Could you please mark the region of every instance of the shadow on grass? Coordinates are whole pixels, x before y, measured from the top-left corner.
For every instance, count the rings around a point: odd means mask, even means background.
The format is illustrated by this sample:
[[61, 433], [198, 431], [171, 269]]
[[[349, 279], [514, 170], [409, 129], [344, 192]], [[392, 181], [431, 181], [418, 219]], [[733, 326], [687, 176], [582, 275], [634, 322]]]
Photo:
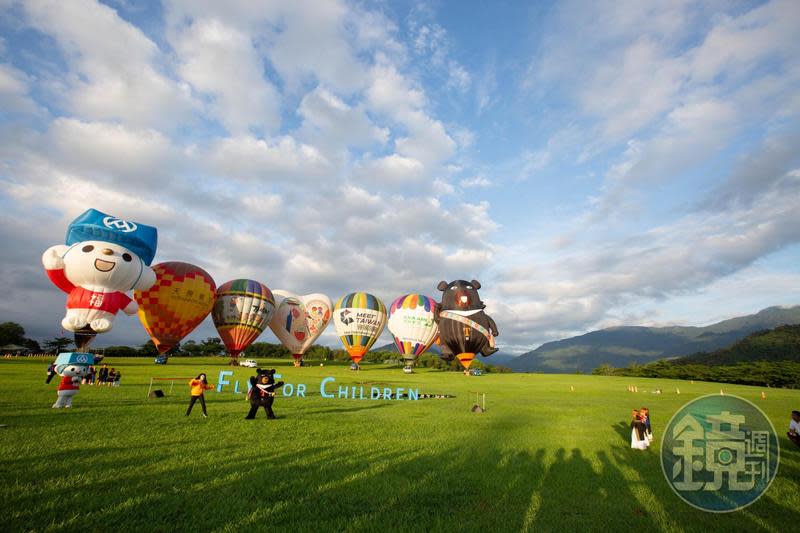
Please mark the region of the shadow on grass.
[[[688, 531], [739, 530], [787, 530], [800, 519], [796, 511], [766, 497], [742, 512], [721, 516], [700, 512], [679, 501], [663, 478], [657, 454], [632, 450], [623, 445], [587, 456], [581, 449], [527, 450], [495, 441], [491, 424], [506, 425], [510, 419], [500, 418], [466, 432], [460, 441], [441, 448], [421, 440], [418, 445], [399, 450], [391, 441], [343, 452], [341, 447], [322, 443], [290, 449], [271, 447], [268, 432], [252, 432], [252, 442], [222, 443], [199, 430], [190, 452], [185, 449], [186, 437], [159, 440], [158, 445], [119, 445], [38, 452], [35, 460], [22, 456], [4, 464], [2, 478], [6, 487], [2, 507], [7, 531], [48, 529], [56, 531], [113, 529], [124, 530], [188, 530], [239, 531], [247, 528], [310, 531], [415, 530], [438, 531], [559, 531], [684, 530]], [[787, 476], [799, 474], [796, 454], [787, 463]], [[321, 409], [319, 414], [342, 411]]]
[[615, 431], [621, 436], [622, 440], [630, 444], [632, 431], [630, 424], [623, 421], [612, 426]]

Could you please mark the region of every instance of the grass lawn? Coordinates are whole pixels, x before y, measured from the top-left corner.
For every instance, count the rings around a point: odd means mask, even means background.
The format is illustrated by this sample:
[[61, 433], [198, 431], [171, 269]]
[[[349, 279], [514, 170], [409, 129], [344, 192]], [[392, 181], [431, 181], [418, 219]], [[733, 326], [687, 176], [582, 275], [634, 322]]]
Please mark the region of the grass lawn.
[[[673, 493], [662, 474], [659, 458], [660, 431], [679, 408], [693, 397], [719, 392], [720, 384], [574, 375], [494, 374], [479, 377], [425, 370], [407, 376], [399, 369], [366, 364], [357, 375], [343, 366], [293, 368], [288, 361], [260, 362], [278, 369], [286, 382], [307, 384], [307, 398], [277, 396], [274, 407], [278, 420], [267, 420], [262, 410], [255, 421], [243, 420], [249, 407], [243, 394], [208, 392], [209, 418], [201, 418], [199, 403], [189, 419], [184, 415], [189, 393], [186, 382], [178, 382], [173, 393], [162, 399], [145, 399], [150, 376], [193, 376], [204, 370], [215, 385], [219, 371], [231, 369], [220, 359], [174, 359], [166, 366], [155, 366], [150, 359], [109, 359], [107, 363], [123, 371], [120, 389], [82, 386], [71, 410], [50, 409], [56, 397], [56, 380], [45, 386], [46, 360], [0, 359], [0, 439], [0, 496], [3, 531], [141, 530], [190, 531], [294, 530], [299, 531], [625, 531], [795, 531], [800, 523], [800, 451], [784, 438], [790, 410], [800, 408], [800, 391], [770, 389], [763, 401], [760, 388], [724, 385], [725, 392], [751, 400], [765, 411], [780, 434], [781, 460], [778, 476], [767, 494], [749, 508], [720, 516], [692, 509]], [[319, 395], [319, 382], [326, 376], [336, 377], [336, 385], [388, 386], [420, 389], [421, 393], [454, 393], [455, 399], [404, 401], [325, 399]], [[642, 405], [650, 408], [657, 441], [645, 453], [629, 449], [629, 410]], [[487, 413], [472, 413], [468, 391], [487, 392]], [[252, 369], [239, 368], [233, 377], [244, 390]], [[626, 392], [627, 383], [636, 383], [640, 393]], [[663, 388], [662, 396], [643, 392]]]

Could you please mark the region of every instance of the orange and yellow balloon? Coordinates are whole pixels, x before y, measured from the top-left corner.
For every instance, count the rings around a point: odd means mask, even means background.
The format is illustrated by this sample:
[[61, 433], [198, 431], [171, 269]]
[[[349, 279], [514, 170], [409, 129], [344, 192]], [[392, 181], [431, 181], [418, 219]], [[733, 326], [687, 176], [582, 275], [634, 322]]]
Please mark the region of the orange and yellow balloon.
[[173, 348], [202, 322], [212, 309], [215, 301], [216, 285], [211, 276], [200, 267], [185, 262], [167, 262], [157, 264], [152, 267], [156, 275], [156, 283], [147, 291], [134, 291], [134, 297], [139, 307], [138, 313], [139, 319], [160, 353], [164, 354]]

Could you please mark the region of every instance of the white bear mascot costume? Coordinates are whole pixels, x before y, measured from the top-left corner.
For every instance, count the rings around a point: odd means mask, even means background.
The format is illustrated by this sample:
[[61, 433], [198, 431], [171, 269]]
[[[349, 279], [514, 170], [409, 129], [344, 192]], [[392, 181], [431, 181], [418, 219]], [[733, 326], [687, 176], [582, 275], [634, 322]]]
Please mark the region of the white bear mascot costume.
[[73, 221], [68, 228], [65, 245], [52, 246], [41, 257], [49, 279], [67, 294], [66, 314], [61, 323], [64, 329], [73, 332], [85, 332], [88, 328], [94, 333], [102, 333], [111, 330], [117, 312], [121, 310], [130, 316], [138, 312], [138, 305], [125, 293], [131, 290], [147, 290], [156, 282], [156, 276], [150, 266], [155, 254], [157, 243], [157, 230], [153, 227], [116, 218], [91, 208]]
[[52, 408], [71, 408], [72, 404], [73, 396], [79, 392], [79, 387], [82, 378], [87, 372], [89, 368], [94, 362], [94, 357], [92, 353], [73, 352], [71, 353], [60, 353], [55, 361], [56, 371], [62, 378], [59, 384], [57, 392], [58, 397]]

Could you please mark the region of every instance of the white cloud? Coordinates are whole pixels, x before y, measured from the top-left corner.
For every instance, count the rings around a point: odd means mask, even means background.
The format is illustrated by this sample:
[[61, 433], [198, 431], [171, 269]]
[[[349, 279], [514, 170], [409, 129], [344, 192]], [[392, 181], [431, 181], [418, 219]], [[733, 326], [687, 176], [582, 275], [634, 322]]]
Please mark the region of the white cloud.
[[461, 65], [455, 61], [452, 60], [448, 62], [448, 79], [447, 86], [465, 93], [470, 87], [472, 82], [472, 78], [468, 71]]
[[405, 77], [400, 74], [393, 64], [378, 63], [371, 70], [370, 75], [371, 81], [366, 93], [369, 104], [375, 109], [396, 118], [402, 117], [419, 109], [426, 103], [424, 92]]
[[769, 58], [797, 62], [800, 49], [796, 33], [800, 27], [800, 11], [792, 0], [773, 0], [737, 16], [723, 15], [717, 18], [715, 25], [707, 34], [701, 46], [693, 51], [691, 67], [692, 80], [697, 83], [711, 83], [719, 74], [740, 79]]
[[180, 155], [170, 141], [161, 132], [151, 129], [136, 129], [117, 124], [97, 122], [87, 122], [66, 118], [58, 118], [51, 123], [48, 134], [54, 150], [59, 162], [86, 176], [110, 175], [122, 179], [135, 180], [142, 184], [152, 184], [161, 183], [164, 178], [170, 176], [179, 164]]
[[592, 77], [579, 93], [579, 98], [586, 112], [599, 116], [604, 122], [602, 133], [610, 139], [623, 138], [631, 132], [635, 132], [671, 108], [688, 74], [683, 59], [670, 57], [662, 45], [650, 39], [642, 38], [631, 44], [622, 54], [617, 63], [613, 58], [597, 67]]
[[157, 46], [137, 28], [120, 18], [113, 9], [89, 0], [78, 0], [67, 2], [39, 0], [24, 4], [29, 23], [39, 30], [54, 37], [63, 51], [72, 71], [65, 77], [69, 90], [62, 97], [71, 111], [85, 118], [96, 120], [119, 120], [141, 127], [153, 126], [174, 127], [187, 119], [194, 106], [188, 87], [169, 79], [157, 66], [160, 52]]
[[388, 156], [376, 159], [370, 159], [360, 162], [354, 169], [354, 178], [369, 183], [397, 186], [407, 186], [414, 183], [418, 183], [425, 179], [424, 168], [423, 164], [418, 160], [396, 154], [392, 154]]
[[299, 143], [292, 136], [284, 136], [274, 139], [261, 139], [250, 136], [242, 136], [219, 139], [210, 148], [207, 158], [211, 171], [219, 176], [234, 179], [244, 179], [262, 181], [314, 181], [329, 175], [333, 170], [329, 162], [314, 146]]
[[280, 125], [280, 98], [274, 87], [264, 76], [264, 65], [252, 43], [250, 36], [216, 19], [196, 19], [187, 27], [179, 31], [172, 41], [181, 63], [178, 70], [182, 78], [198, 92], [208, 95], [211, 114], [233, 134], [246, 134], [252, 127], [257, 131], [276, 131]]
[[408, 136], [395, 140], [398, 153], [418, 159], [428, 166], [438, 165], [452, 157], [455, 152], [456, 147], [455, 143], [445, 130], [444, 126], [440, 121], [433, 119], [421, 112], [413, 112], [404, 118], [408, 132]]
[[325, 88], [317, 87], [303, 97], [299, 107], [298, 112], [304, 119], [303, 135], [326, 145], [357, 147], [367, 146], [374, 143], [383, 145], [388, 142], [390, 133], [388, 128], [382, 128], [375, 125], [370, 119], [363, 105], [351, 106]]
[[528, 249], [520, 252], [518, 267], [502, 271], [491, 295], [503, 296], [508, 306], [519, 318], [517, 337], [512, 343], [534, 336], [542, 342], [603, 326], [610, 317], [633, 304], [642, 305], [645, 301], [659, 307], [667, 299], [693, 293], [751, 266], [759, 259], [792, 244], [800, 243], [800, 212], [795, 207], [800, 199], [800, 190], [795, 183], [791, 189], [769, 189], [750, 206], [718, 212], [700, 212], [688, 214], [672, 222], [630, 236], [608, 239], [598, 244], [582, 244], [562, 251], [543, 262], [543, 256], [532, 260]]
[[481, 175], [477, 175], [472, 177], [463, 179], [459, 182], [461, 186], [467, 188], [483, 188], [492, 186], [492, 181]]
[[8, 64], [0, 64], [0, 109], [2, 109], [2, 113], [35, 113], [38, 107], [28, 95], [30, 82], [27, 75], [21, 71]]

